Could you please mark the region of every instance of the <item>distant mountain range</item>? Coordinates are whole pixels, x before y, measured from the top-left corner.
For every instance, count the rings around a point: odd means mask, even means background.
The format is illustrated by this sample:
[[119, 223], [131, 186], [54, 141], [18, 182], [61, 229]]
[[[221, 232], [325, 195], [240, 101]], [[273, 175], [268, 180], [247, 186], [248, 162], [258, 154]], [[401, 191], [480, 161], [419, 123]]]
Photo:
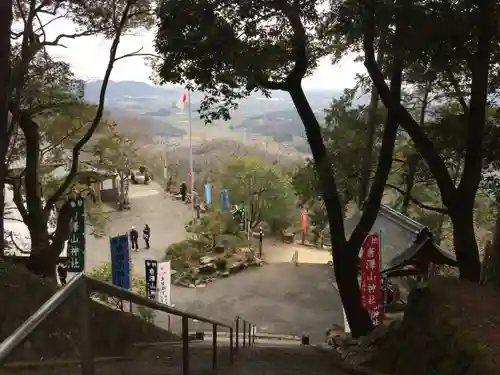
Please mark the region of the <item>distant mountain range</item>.
[[[124, 81], [109, 81], [106, 93], [106, 110], [115, 118], [123, 118], [132, 117], [139, 120], [142, 125], [137, 131], [148, 134], [152, 136], [157, 135], [168, 137], [182, 136], [184, 131], [173, 125], [176, 120], [174, 116], [179, 110], [175, 107], [183, 93], [183, 88], [177, 85], [153, 86], [144, 82]], [[232, 118], [230, 125], [234, 128], [245, 128], [247, 132], [273, 137], [278, 142], [289, 140], [295, 136], [303, 136], [304, 132], [303, 125], [298, 116], [288, 93], [278, 91], [272, 93], [272, 98], [265, 98], [256, 94], [240, 101], [238, 110], [232, 112]], [[341, 90], [307, 90], [306, 94], [313, 109], [321, 121], [323, 121], [323, 111], [330, 103], [332, 98], [341, 96]], [[98, 103], [102, 81], [92, 81], [86, 83], [84, 96], [87, 101]], [[203, 93], [195, 92], [192, 95], [192, 109], [196, 109], [203, 98]], [[197, 114], [192, 118], [198, 118]]]

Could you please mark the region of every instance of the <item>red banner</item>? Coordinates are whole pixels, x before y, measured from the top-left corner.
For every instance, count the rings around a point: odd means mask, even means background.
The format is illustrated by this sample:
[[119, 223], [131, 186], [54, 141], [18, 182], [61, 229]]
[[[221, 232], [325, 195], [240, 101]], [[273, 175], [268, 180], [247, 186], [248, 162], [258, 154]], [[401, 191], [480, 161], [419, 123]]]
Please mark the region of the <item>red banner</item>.
[[382, 283], [380, 271], [381, 266], [380, 261], [381, 257], [380, 248], [380, 237], [379, 233], [367, 235], [362, 247], [361, 270], [361, 306], [370, 311], [374, 324], [378, 325], [381, 318], [383, 301], [382, 298]]
[[301, 213], [301, 228], [303, 233], [305, 233], [307, 230], [307, 217], [308, 215], [307, 210], [302, 210]]

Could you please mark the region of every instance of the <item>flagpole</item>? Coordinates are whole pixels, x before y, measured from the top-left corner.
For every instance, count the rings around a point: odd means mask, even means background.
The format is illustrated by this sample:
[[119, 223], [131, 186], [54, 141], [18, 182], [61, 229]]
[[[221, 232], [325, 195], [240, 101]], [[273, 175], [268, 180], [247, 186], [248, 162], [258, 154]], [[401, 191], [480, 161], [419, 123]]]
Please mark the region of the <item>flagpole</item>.
[[195, 217], [194, 202], [194, 181], [193, 164], [192, 141], [192, 125], [191, 96], [191, 92], [192, 91], [188, 90], [188, 111], [189, 133], [189, 152], [190, 174], [190, 183], [191, 205], [193, 219]]

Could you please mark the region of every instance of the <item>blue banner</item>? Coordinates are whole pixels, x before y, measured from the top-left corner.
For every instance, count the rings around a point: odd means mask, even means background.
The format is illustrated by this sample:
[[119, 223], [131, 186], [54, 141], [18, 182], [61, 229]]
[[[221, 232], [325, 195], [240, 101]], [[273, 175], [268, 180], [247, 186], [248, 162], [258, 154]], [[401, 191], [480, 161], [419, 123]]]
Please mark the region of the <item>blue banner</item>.
[[112, 276], [112, 283], [115, 285], [125, 289], [130, 289], [130, 256], [128, 240], [128, 235], [126, 234], [124, 235], [117, 236], [110, 239], [111, 260]]
[[206, 185], [205, 183], [205, 199], [207, 204], [211, 204], [211, 186], [208, 182]]
[[157, 289], [158, 262], [155, 260], [145, 260], [145, 267], [146, 295], [148, 299], [154, 300], [156, 299]]
[[221, 203], [222, 209], [227, 210], [229, 209], [229, 201], [228, 190], [226, 189], [223, 190], [222, 189], [220, 194], [221, 198]]

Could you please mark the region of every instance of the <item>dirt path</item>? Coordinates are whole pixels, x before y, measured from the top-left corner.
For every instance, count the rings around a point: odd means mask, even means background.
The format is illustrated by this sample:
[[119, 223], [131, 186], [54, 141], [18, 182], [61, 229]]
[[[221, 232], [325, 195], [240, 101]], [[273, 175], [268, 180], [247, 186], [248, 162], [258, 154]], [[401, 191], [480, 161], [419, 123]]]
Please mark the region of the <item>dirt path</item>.
[[299, 245], [300, 244], [286, 244], [274, 239], [265, 239], [263, 247], [263, 258], [268, 263], [290, 263], [296, 250], [298, 253], [298, 260], [299, 264], [326, 264], [332, 260], [330, 251], [317, 249]]
[[[341, 325], [343, 321], [340, 298], [337, 291], [331, 284], [332, 268], [325, 264], [302, 264], [298, 266], [282, 263], [275, 263], [244, 271], [228, 278], [215, 281], [204, 288], [194, 288], [172, 287], [172, 301], [178, 308], [225, 322], [231, 322], [237, 314], [255, 324], [259, 332], [295, 335], [310, 335], [313, 342], [318, 343], [324, 340], [325, 330], [334, 323]], [[162, 327], [168, 326], [166, 314], [159, 313], [155, 322]], [[173, 318], [171, 322], [175, 332], [180, 329], [180, 319]], [[190, 324], [190, 329], [210, 330], [210, 326]]]
[[[146, 223], [151, 227], [151, 248], [147, 250], [142, 249], [138, 252], [132, 252], [132, 261], [137, 273], [143, 273], [145, 259], [160, 259], [164, 256], [166, 248], [172, 243], [183, 240], [186, 234], [184, 225], [191, 217], [190, 206], [175, 200], [165, 194], [157, 183], [153, 182], [149, 185], [131, 185], [130, 192], [131, 210], [110, 213], [107, 231], [107, 236], [114, 236], [127, 233], [133, 224], [140, 233]], [[109, 237], [97, 238], [87, 235], [87, 247], [86, 270], [90, 270], [99, 264], [110, 260]], [[144, 246], [141, 233], [138, 245]]]

